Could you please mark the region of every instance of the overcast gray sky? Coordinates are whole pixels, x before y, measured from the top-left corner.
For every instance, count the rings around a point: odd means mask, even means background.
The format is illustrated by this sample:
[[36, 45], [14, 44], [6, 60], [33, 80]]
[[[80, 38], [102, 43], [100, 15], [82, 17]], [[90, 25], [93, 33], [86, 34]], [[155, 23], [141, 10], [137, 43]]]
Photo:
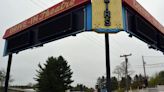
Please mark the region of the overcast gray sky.
[[[13, 84], [28, 84], [29, 82], [36, 83], [33, 79], [35, 77], [38, 63], [44, 64], [48, 56], [52, 56], [56, 57], [60, 55], [64, 56], [65, 58], [71, 66], [73, 73], [74, 71], [73, 78], [76, 81], [72, 84], [82, 83], [88, 86], [94, 87], [96, 80], [99, 76], [105, 75], [105, 57], [104, 36], [103, 34], [99, 34], [92, 32], [86, 32], [77, 35], [76, 37], [69, 37], [56, 41], [46, 44], [40, 48], [32, 49], [23, 51], [18, 54], [14, 54], [11, 71], [11, 74], [15, 80]], [[0, 34], [0, 69], [6, 69], [7, 63], [7, 57], [2, 57], [4, 45], [4, 41], [2, 38], [6, 29], [24, 20], [57, 3], [62, 0], [2, 0], [0, 4]], [[127, 33], [123, 32], [118, 33], [110, 35], [111, 57], [111, 67], [112, 71], [119, 64], [125, 60], [119, 57], [119, 55], [132, 53], [133, 55], [129, 57], [129, 61], [131, 65], [131, 69], [133, 69], [137, 74], [139, 73], [143, 74], [143, 70], [141, 66], [142, 62], [141, 55], [148, 56], [164, 56], [161, 52], [153, 50], [148, 49], [145, 43], [135, 38], [129, 38]], [[164, 17], [163, 9], [164, 11], [163, 3], [164, 5], [164, 0], [137, 0], [162, 24], [164, 24]], [[164, 57], [145, 57], [145, 61], [149, 64], [160, 63], [164, 63]], [[160, 66], [148, 68], [146, 70], [148, 75], [152, 75], [161, 70], [164, 70], [164, 66], [160, 65]]]

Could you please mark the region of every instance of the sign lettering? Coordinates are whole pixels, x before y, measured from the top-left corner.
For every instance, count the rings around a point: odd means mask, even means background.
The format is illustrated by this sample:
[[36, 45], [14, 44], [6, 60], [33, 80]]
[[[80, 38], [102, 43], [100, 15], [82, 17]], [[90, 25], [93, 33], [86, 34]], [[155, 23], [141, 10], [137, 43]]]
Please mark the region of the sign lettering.
[[36, 24], [45, 20], [49, 18], [65, 11], [74, 7], [76, 7], [90, 1], [91, 0], [64, 0], [64, 1], [46, 10], [42, 12], [37, 15], [34, 16], [27, 20], [22, 22], [22, 23], [16, 25], [7, 30], [3, 38], [5, 39], [6, 38], [19, 32]]

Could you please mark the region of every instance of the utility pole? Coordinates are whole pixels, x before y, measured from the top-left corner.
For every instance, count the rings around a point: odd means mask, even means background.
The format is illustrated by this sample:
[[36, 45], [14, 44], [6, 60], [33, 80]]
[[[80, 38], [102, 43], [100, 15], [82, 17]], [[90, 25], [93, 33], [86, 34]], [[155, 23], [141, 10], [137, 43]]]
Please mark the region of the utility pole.
[[126, 83], [126, 92], [128, 92], [129, 88], [128, 90], [129, 86], [128, 88], [129, 84], [128, 86], [128, 56], [131, 56], [133, 54], [129, 54], [127, 55], [122, 55], [119, 57], [124, 57], [125, 59], [126, 67], [125, 71]]
[[144, 59], [144, 56], [142, 56], [143, 65], [144, 75], [144, 79], [145, 89], [148, 85], [148, 83], [147, 78], [145, 65], [146, 63]]
[[143, 65], [144, 73], [144, 77], [147, 78], [146, 75], [146, 70], [145, 66], [146, 62], [144, 60], [144, 56], [142, 56]]

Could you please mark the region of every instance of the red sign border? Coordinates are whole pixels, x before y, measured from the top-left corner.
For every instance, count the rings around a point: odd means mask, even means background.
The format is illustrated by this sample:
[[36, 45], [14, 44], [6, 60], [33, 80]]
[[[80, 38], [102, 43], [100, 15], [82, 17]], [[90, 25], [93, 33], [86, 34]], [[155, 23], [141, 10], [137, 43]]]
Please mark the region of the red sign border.
[[164, 29], [163, 25], [160, 24], [149, 12], [145, 9], [135, 0], [123, 0], [123, 4], [127, 5], [134, 10], [144, 18], [151, 24], [156, 28], [162, 33], [164, 34]]
[[59, 14], [69, 10], [88, 3], [92, 1], [90, 0], [65, 0], [51, 7], [46, 10], [45, 10], [38, 14], [16, 25], [6, 30], [5, 35], [4, 34], [3, 39], [5, 39], [11, 36], [24, 30], [35, 25], [35, 24], [45, 21], [45, 20], [55, 16]]

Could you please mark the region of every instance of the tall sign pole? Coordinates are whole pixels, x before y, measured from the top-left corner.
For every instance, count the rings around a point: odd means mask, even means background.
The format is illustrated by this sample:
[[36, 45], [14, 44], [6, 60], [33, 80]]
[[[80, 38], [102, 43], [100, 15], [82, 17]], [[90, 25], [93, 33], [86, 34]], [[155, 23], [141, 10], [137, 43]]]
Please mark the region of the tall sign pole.
[[107, 81], [106, 84], [107, 92], [111, 92], [111, 80], [110, 75], [111, 77], [110, 72], [111, 74], [110, 70], [111, 72], [110, 67], [110, 53], [109, 40], [109, 36], [107, 32], [105, 35], [105, 39], [106, 53], [106, 77]]
[[128, 81], [128, 56], [129, 56], [133, 55], [131, 54], [127, 55], [122, 55], [119, 57], [124, 57], [125, 58], [126, 66], [125, 72], [126, 82], [126, 92], [128, 92], [129, 88]]
[[[108, 33], [105, 33], [105, 44], [106, 50], [105, 48], [106, 54], [106, 77], [107, 81], [106, 82], [106, 86], [107, 92], [111, 92], [111, 77], [110, 73], [111, 75], [110, 64], [110, 52], [109, 41], [109, 37]], [[110, 1], [111, 0], [104, 0], [105, 5], [106, 7], [105, 6], [104, 17], [104, 21], [105, 19], [104, 24], [106, 26], [110, 26], [111, 24], [110, 20], [111, 14], [110, 16], [109, 6], [108, 8]]]
[[8, 92], [8, 88], [10, 76], [11, 65], [12, 61], [12, 54], [9, 54], [8, 63], [6, 76], [5, 83], [5, 87], [4, 92]]

